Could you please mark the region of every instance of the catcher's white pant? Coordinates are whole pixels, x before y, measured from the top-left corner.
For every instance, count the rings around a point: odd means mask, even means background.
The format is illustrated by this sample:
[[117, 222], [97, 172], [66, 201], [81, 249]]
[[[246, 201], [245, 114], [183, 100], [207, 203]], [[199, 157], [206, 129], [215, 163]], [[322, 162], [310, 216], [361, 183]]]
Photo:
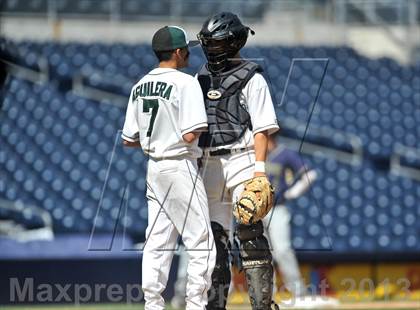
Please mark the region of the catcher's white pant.
[[156, 160], [149, 159], [147, 179], [148, 217], [148, 226], [146, 230], [146, 240], [143, 254], [142, 277], [142, 286], [145, 298], [145, 310], [161, 310], [165, 309], [165, 302], [161, 294], [166, 286], [169, 272], [174, 252], [177, 246], [177, 237], [180, 233], [189, 255], [188, 270], [188, 280], [186, 294], [186, 309], [191, 310], [205, 309], [207, 302], [207, 291], [211, 285], [211, 275], [215, 264], [216, 252], [210, 222], [206, 195], [201, 176], [200, 177], [195, 159], [187, 159]]
[[[233, 227], [233, 203], [237, 201], [244, 188], [243, 182], [252, 178], [254, 174], [255, 158], [255, 153], [252, 149], [248, 151], [242, 152], [236, 154], [210, 157], [203, 156], [203, 165], [201, 172], [207, 194], [209, 206], [210, 219], [222, 225], [229, 237], [232, 238], [231, 231]], [[183, 290], [185, 287], [185, 270], [184, 266], [185, 262], [184, 254], [181, 250], [177, 279], [175, 286], [175, 303], [179, 305], [179, 296], [183, 296]]]
[[254, 174], [255, 158], [255, 153], [253, 149], [235, 154], [219, 156], [205, 157], [203, 159], [202, 175], [207, 194], [209, 206], [210, 219], [220, 224], [224, 227], [225, 231], [230, 232], [232, 225], [232, 219], [233, 203], [237, 201], [244, 188], [243, 182], [252, 178]]
[[263, 220], [264, 225], [266, 230], [272, 251], [273, 259], [280, 269], [285, 286], [288, 290], [290, 292], [296, 296], [301, 296], [306, 294], [306, 290], [301, 275], [295, 253], [291, 245], [291, 239], [290, 214], [285, 205], [277, 205], [271, 210]]

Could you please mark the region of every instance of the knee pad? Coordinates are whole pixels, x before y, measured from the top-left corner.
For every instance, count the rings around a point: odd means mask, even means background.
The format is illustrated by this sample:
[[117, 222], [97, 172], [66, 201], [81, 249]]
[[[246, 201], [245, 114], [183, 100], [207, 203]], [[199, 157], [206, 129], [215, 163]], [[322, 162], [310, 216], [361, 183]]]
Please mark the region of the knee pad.
[[271, 265], [272, 257], [268, 242], [263, 233], [264, 231], [263, 225], [261, 221], [251, 225], [238, 225], [236, 229], [236, 234], [241, 242], [240, 249], [240, 253], [242, 261], [242, 265], [244, 269], [257, 267]]
[[263, 236], [264, 231], [264, 227], [263, 226], [262, 221], [258, 221], [257, 223], [249, 225], [239, 224], [236, 227], [236, 234], [239, 240], [241, 241], [245, 241], [255, 239], [256, 237]]
[[226, 308], [227, 297], [228, 295], [231, 278], [229, 254], [230, 244], [228, 236], [221, 225], [216, 222], [211, 222], [211, 226], [216, 246], [216, 263], [212, 275], [212, 285], [208, 292], [208, 304], [206, 308], [208, 310], [222, 310]]

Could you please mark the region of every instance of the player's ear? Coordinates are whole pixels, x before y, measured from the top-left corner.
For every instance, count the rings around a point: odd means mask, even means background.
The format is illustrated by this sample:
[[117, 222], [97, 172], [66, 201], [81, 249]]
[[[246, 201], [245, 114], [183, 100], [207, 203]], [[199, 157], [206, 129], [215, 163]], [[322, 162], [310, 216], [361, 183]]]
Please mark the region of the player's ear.
[[182, 58], [187, 58], [185, 57], [189, 56], [190, 52], [189, 54], [189, 49], [187, 48], [180, 48], [176, 49], [176, 52], [178, 56]]
[[175, 49], [174, 54], [175, 52], [176, 56], [182, 58], [182, 49], [180, 48], [176, 48], [178, 49]]

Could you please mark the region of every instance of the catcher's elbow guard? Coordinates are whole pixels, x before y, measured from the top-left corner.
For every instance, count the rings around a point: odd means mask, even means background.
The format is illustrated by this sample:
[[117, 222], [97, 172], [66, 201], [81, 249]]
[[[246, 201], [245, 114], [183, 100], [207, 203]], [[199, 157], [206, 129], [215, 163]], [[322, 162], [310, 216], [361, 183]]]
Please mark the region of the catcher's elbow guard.
[[240, 242], [240, 253], [242, 261], [242, 265], [244, 269], [257, 267], [267, 265], [271, 265], [272, 256], [270, 251], [268, 242], [264, 235], [264, 230], [263, 226], [262, 221], [258, 221], [257, 223], [249, 225], [237, 225], [236, 230], [236, 234]]

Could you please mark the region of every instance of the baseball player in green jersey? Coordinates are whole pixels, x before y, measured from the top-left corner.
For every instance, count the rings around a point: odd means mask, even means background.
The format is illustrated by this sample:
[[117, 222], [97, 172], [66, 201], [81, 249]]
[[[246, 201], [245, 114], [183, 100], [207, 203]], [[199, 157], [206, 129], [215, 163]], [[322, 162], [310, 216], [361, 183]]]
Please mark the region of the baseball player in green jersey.
[[188, 65], [189, 44], [184, 30], [174, 26], [167, 26], [158, 30], [153, 37], [152, 46], [159, 61], [159, 67], [152, 70], [133, 86], [128, 104], [122, 135], [125, 146], [141, 146], [143, 152], [149, 156], [147, 171], [148, 224], [142, 262], [142, 287], [145, 295], [145, 310], [164, 310], [165, 304], [162, 293], [166, 286], [178, 235], [181, 236], [189, 254], [186, 299], [186, 309], [190, 310], [205, 309], [207, 302], [207, 291], [211, 284], [211, 276], [215, 262], [215, 250], [209, 215], [206, 193], [201, 176], [198, 172], [197, 159], [202, 155], [202, 151], [198, 146], [198, 138], [201, 131], [207, 127], [207, 118], [201, 89], [198, 81], [191, 76], [178, 70]]

